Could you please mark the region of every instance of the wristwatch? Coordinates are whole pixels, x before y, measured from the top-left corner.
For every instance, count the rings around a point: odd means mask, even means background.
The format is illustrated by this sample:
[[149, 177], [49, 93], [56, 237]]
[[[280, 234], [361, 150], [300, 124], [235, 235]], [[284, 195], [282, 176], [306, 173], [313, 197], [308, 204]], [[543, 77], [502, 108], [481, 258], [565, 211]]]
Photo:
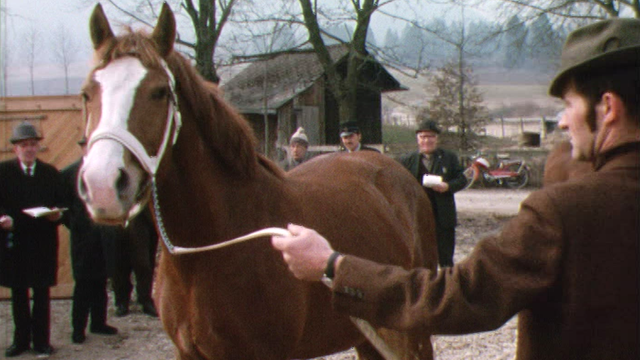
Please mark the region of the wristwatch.
[[333, 286], [333, 280], [335, 276], [335, 263], [337, 259], [342, 253], [335, 251], [328, 257], [327, 264], [322, 277], [321, 282], [331, 289]]

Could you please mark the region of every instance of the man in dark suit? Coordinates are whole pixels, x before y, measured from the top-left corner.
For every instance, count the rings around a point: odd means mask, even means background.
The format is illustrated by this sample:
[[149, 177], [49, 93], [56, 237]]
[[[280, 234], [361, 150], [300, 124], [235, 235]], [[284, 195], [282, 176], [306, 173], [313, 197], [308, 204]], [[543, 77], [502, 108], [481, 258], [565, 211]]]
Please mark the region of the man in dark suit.
[[[63, 218], [63, 223], [70, 229], [70, 250], [73, 274], [75, 282], [72, 301], [72, 342], [79, 344], [84, 342], [86, 338], [85, 331], [90, 314], [91, 320], [90, 331], [97, 334], [112, 335], [117, 334], [117, 329], [106, 324], [108, 303], [107, 288], [107, 272], [104, 245], [116, 240], [116, 227], [97, 225], [91, 219], [83, 202], [78, 195], [77, 184], [78, 171], [82, 164], [82, 158], [67, 167], [62, 170], [63, 186], [65, 193], [65, 202], [68, 209]], [[86, 149], [86, 139], [82, 138], [78, 143], [83, 148], [83, 154]]]
[[[47, 207], [55, 209], [63, 204], [63, 199], [60, 174], [54, 167], [37, 159], [41, 138], [32, 124], [25, 122], [14, 127], [11, 141], [17, 158], [0, 163], [0, 226], [1, 230], [0, 259], [0, 285], [11, 288], [13, 318], [15, 326], [13, 344], [4, 352], [7, 357], [16, 356], [29, 349], [32, 341], [34, 350], [42, 354], [50, 354], [54, 351], [50, 344], [50, 298], [49, 287], [56, 285], [58, 244], [57, 226], [62, 215], [60, 211], [41, 217], [35, 218], [25, 214], [23, 210], [35, 207]], [[29, 308], [29, 287], [33, 292], [33, 308]]]
[[422, 121], [416, 130], [416, 135], [418, 146], [418, 150], [403, 156], [399, 160], [414, 176], [418, 182], [422, 185], [431, 202], [435, 216], [439, 263], [441, 267], [452, 267], [455, 247], [455, 228], [457, 224], [457, 217], [454, 193], [464, 188], [466, 184], [466, 179], [463, 173], [464, 169], [460, 164], [458, 157], [455, 153], [438, 147], [438, 138], [440, 130], [436, 123], [431, 120]]
[[289, 268], [300, 279], [320, 281], [324, 270], [326, 284], [331, 280], [333, 306], [336, 310], [371, 322], [374, 326], [409, 331], [424, 331], [429, 334], [464, 334], [497, 329], [518, 313], [517, 360], [559, 359], [638, 360], [640, 356], [640, 201], [640, 19], [613, 18], [588, 25], [571, 32], [562, 50], [560, 72], [551, 83], [549, 94], [564, 100], [565, 110], [558, 126], [570, 134], [572, 159], [592, 162], [595, 171], [535, 191], [521, 203], [519, 213], [499, 233], [480, 240], [468, 257], [451, 268], [434, 273], [427, 269], [407, 269], [375, 263], [358, 257], [336, 253], [325, 239], [314, 231], [301, 226], [289, 225], [291, 236], [271, 238], [273, 246], [282, 252]]
[[343, 148], [345, 148], [341, 151], [351, 152], [360, 151], [371, 151], [380, 152], [376, 149], [371, 147], [365, 146], [362, 143], [362, 136], [359, 127], [355, 121], [351, 121], [345, 123], [341, 125], [340, 130], [340, 136]]

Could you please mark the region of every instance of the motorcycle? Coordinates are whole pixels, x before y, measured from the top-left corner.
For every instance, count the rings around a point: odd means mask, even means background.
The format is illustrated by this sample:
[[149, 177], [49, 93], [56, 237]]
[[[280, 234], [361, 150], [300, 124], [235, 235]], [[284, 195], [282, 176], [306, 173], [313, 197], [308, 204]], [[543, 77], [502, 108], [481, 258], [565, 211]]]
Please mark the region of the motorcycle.
[[480, 181], [484, 186], [492, 186], [505, 187], [513, 189], [520, 189], [524, 187], [528, 184], [531, 170], [524, 160], [510, 160], [508, 156], [502, 155], [498, 155], [499, 163], [497, 168], [492, 168], [488, 159], [480, 154], [478, 154], [472, 157], [470, 165], [464, 172], [467, 182], [465, 189], [469, 188]]

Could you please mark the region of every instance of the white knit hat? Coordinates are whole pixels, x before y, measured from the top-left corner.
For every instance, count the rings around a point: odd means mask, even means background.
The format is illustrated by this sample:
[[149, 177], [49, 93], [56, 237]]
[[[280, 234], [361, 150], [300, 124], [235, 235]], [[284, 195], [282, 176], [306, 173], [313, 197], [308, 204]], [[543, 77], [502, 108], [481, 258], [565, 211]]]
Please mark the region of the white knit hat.
[[303, 142], [308, 145], [309, 143], [308, 138], [303, 127], [299, 127], [296, 131], [292, 136], [289, 143], [293, 143], [295, 141]]

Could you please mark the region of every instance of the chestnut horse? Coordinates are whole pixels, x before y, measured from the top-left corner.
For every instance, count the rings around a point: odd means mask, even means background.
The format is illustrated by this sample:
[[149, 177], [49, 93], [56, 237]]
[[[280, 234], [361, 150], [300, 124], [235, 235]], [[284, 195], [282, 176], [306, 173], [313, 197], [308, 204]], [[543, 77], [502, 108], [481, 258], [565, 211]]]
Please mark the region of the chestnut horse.
[[573, 160], [571, 155], [572, 149], [572, 144], [568, 141], [563, 141], [553, 148], [547, 157], [544, 170], [543, 181], [543, 186], [549, 186], [556, 183], [564, 182], [570, 179], [574, 178], [593, 172], [593, 165], [589, 162]]
[[[97, 5], [89, 21], [96, 63], [83, 88], [89, 147], [79, 178], [79, 190], [94, 220], [105, 223], [123, 223], [148, 203], [152, 205], [161, 237], [165, 240], [158, 268], [155, 298], [164, 328], [174, 343], [178, 359], [283, 359], [316, 357], [356, 347], [361, 359], [377, 359], [381, 357], [347, 317], [331, 310], [329, 290], [322, 284], [296, 280], [266, 237], [217, 250], [184, 255], [171, 254], [173, 244], [182, 247], [198, 247], [218, 243], [267, 227], [285, 227], [290, 221], [312, 227], [329, 238], [336, 250], [407, 268], [420, 266], [436, 270], [437, 250], [431, 206], [422, 188], [402, 166], [384, 155], [371, 152], [352, 154], [333, 154], [312, 160], [286, 173], [255, 151], [256, 139], [247, 122], [224, 101], [216, 87], [200, 78], [186, 59], [174, 51], [175, 19], [166, 3], [151, 35], [129, 31], [116, 38], [101, 7]], [[378, 329], [401, 359], [433, 358], [429, 333], [402, 333]]]

